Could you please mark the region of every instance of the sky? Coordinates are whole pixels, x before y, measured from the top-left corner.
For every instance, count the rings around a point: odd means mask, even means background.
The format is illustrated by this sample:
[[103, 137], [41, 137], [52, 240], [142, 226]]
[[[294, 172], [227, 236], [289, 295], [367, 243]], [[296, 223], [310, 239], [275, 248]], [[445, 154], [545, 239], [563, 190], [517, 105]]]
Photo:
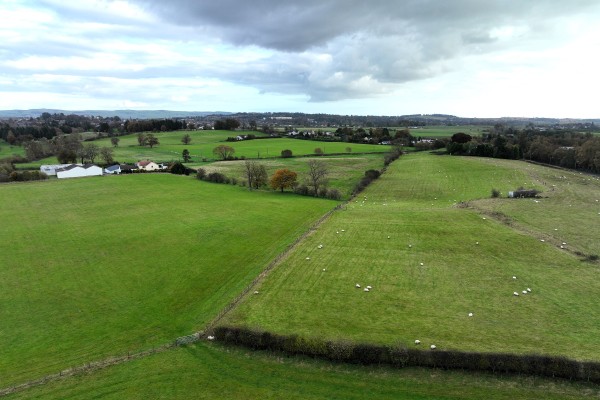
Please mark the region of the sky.
[[294, 112], [360, 115], [450, 114], [465, 117], [515, 117], [600, 118], [600, 0], [589, 0], [168, 0], [1, 0], [0, 13], [0, 109], [47, 108], [69, 110], [159, 109], [185, 111]]

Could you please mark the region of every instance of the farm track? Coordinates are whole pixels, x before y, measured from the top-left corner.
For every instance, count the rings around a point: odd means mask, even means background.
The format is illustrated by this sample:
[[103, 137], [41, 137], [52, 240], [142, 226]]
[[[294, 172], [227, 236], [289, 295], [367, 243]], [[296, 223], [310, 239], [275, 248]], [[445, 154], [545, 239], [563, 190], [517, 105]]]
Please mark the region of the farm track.
[[271, 271], [284, 261], [293, 250], [306, 238], [312, 234], [336, 211], [342, 208], [348, 202], [344, 202], [325, 214], [275, 258], [267, 266], [243, 291], [223, 309], [219, 313], [213, 320], [208, 323], [204, 330], [185, 336], [180, 337], [171, 342], [154, 347], [150, 349], [118, 356], [108, 357], [102, 360], [89, 362], [85, 364], [67, 369], [32, 380], [8, 387], [0, 388], [0, 397], [2, 397], [66, 378], [78, 375], [87, 374], [112, 366], [121, 364], [167, 351], [180, 346], [196, 342], [201, 339], [209, 336], [214, 326], [244, 298], [254, 287], [265, 279]]
[[575, 257], [583, 257], [584, 259], [589, 256], [579, 251], [567, 247], [561, 247], [562, 242], [548, 235], [546, 235], [536, 230], [530, 229], [519, 223], [509, 216], [501, 212], [486, 210], [470, 202], [465, 202], [459, 207], [467, 208], [496, 221], [499, 222], [517, 232], [534, 238], [538, 240], [542, 240], [553, 245], [562, 251], [570, 254]]

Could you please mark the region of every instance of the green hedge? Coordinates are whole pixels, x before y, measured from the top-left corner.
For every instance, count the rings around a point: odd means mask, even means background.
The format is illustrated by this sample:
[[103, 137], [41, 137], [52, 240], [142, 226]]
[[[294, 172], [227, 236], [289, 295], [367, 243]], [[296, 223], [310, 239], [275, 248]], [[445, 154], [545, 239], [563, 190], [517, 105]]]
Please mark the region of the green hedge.
[[214, 331], [215, 339], [224, 343], [247, 347], [252, 349], [282, 352], [292, 355], [303, 355], [335, 361], [366, 365], [381, 364], [399, 368], [408, 367], [424, 367], [446, 369], [451, 369], [531, 375], [587, 381], [600, 383], [600, 362], [583, 362], [557, 356], [547, 356], [531, 354], [523, 355], [500, 353], [479, 353], [449, 350], [425, 350], [343, 341], [330, 341], [313, 338], [306, 338], [295, 335], [288, 336], [240, 327], [219, 326]]

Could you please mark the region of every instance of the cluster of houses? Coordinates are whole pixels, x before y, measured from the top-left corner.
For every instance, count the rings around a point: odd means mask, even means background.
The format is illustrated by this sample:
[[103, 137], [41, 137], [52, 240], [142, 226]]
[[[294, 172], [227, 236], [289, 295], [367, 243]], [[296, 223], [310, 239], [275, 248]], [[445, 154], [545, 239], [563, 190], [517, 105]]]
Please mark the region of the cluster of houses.
[[162, 163], [156, 163], [149, 160], [140, 161], [132, 165], [128, 164], [117, 164], [103, 169], [103, 168], [93, 164], [68, 164], [42, 165], [39, 170], [49, 176], [55, 176], [60, 179], [81, 177], [98, 176], [110, 174], [132, 173], [133, 172], [144, 171], [149, 172], [166, 170], [168, 166]]

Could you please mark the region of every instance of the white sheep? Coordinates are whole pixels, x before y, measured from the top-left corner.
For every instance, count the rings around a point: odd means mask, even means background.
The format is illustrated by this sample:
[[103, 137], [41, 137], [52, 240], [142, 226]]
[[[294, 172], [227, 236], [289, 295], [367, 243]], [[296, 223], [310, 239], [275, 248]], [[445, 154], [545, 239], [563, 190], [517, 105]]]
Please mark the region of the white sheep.
[[365, 293], [366, 292], [367, 292], [371, 291], [367, 288], [364, 288]]
[[259, 294], [259, 291], [254, 291], [255, 296], [257, 294]]
[[411, 248], [412, 248], [412, 244], [409, 244], [408, 247]]
[[518, 278], [515, 276], [513, 276], [512, 279], [515, 280]]
[[526, 294], [529, 292], [525, 290], [524, 291], [523, 289], [522, 294]]
[[306, 260], [310, 260], [310, 257], [306, 257]]
[[321, 243], [318, 247], [319, 249], [323, 248], [323, 246]]
[[365, 287], [370, 290], [371, 289], [373, 288], [369, 285], [370, 286]]
[[416, 341], [415, 339], [415, 345], [419, 345], [421, 342], [421, 341], [417, 339]]
[[473, 317], [473, 313], [471, 311], [468, 315], [469, 317]]
[[479, 242], [478, 241], [474, 244], [479, 245]]
[[420, 266], [424, 266], [424, 263], [422, 262], [421, 261]]
[[515, 296], [519, 296], [519, 293], [517, 292], [513, 292], [514, 297]]
[[539, 240], [542, 242], [545, 242], [545, 240], [543, 239]]
[[388, 239], [390, 239], [390, 236], [387, 236]]
[[327, 270], [324, 268], [321, 270], [324, 272]]
[[212, 336], [208, 336], [207, 339], [210, 340], [214, 340], [215, 338], [215, 337], [211, 335]]
[[355, 286], [356, 288], [360, 288], [361, 287], [360, 284], [357, 283]]
[[436, 345], [432, 344], [430, 347], [431, 350], [435, 350], [436, 349]]
[[531, 292], [531, 289], [529, 288], [527, 288], [527, 292]]

